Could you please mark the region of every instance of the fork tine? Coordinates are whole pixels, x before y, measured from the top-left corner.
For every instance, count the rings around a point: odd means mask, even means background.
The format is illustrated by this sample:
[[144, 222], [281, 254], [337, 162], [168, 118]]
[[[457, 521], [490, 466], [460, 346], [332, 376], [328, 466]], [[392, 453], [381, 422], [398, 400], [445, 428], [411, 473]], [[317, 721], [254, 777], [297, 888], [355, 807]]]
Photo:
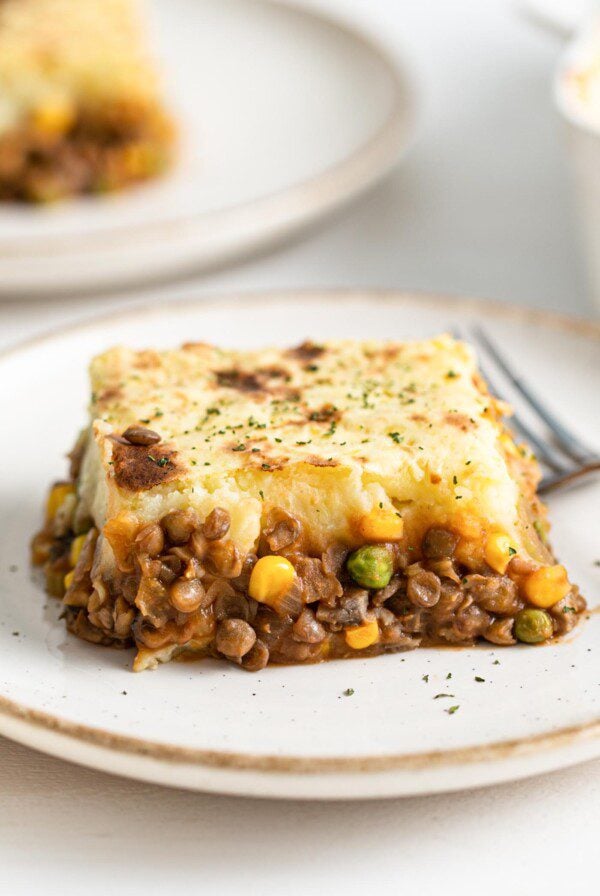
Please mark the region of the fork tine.
[[[563, 475], [571, 470], [571, 466], [562, 455], [551, 446], [540, 439], [515, 411], [508, 421], [508, 427], [531, 446], [534, 450], [537, 458], [557, 474]], [[485, 367], [479, 358], [479, 369], [491, 392], [498, 398], [502, 399], [502, 395], [489, 371]], [[460, 329], [454, 328], [451, 335], [458, 339], [465, 339], [464, 335]]]
[[[508, 428], [512, 429], [534, 449], [537, 458], [557, 473], [563, 474], [571, 470], [572, 466], [550, 445], [543, 442], [516, 412], [508, 420]], [[502, 398], [492, 378], [479, 361], [479, 368], [490, 389], [498, 398]]]
[[521, 438], [533, 448], [537, 459], [558, 473], [563, 474], [573, 469], [558, 453], [553, 450], [551, 446], [544, 442], [521, 420], [517, 414], [514, 414], [512, 418], [509, 418], [508, 425], [509, 429], [513, 429]]
[[526, 384], [517, 376], [513, 372], [511, 368], [491, 340], [480, 326], [474, 326], [474, 333], [509, 380], [530, 406], [552, 431], [557, 442], [566, 453], [575, 460], [581, 463], [585, 462], [594, 457], [594, 452], [586, 446], [570, 432], [564, 426], [540, 401]]
[[545, 476], [542, 480], [538, 488], [538, 494], [545, 494], [553, 490], [564, 487], [566, 485], [571, 485], [588, 476], [592, 473], [600, 471], [600, 461], [596, 461], [573, 470], [570, 473]]

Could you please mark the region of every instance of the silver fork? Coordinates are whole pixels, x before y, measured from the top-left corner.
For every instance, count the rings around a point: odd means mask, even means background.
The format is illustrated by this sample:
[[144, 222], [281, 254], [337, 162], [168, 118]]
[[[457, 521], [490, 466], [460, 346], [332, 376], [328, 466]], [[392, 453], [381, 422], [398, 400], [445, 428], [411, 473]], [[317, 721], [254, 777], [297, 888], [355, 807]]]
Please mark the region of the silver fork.
[[[529, 385], [517, 375], [491, 339], [480, 326], [472, 327], [473, 340], [479, 348], [483, 348], [498, 368], [507, 378], [540, 422], [551, 433], [551, 440], [541, 439], [516, 411], [507, 424], [516, 435], [524, 439], [534, 450], [545, 473], [539, 487], [539, 493], [548, 492], [572, 483], [600, 470], [600, 454], [587, 446], [571, 432], [545, 406], [535, 394]], [[480, 363], [479, 367], [490, 389], [498, 398], [502, 397], [487, 369]]]

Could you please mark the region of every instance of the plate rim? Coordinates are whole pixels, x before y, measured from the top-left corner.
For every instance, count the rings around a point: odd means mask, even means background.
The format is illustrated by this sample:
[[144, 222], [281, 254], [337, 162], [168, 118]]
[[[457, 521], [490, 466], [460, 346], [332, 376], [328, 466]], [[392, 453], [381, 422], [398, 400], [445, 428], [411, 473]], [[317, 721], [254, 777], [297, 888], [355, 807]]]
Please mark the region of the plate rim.
[[22, 339], [0, 349], [0, 363], [7, 357], [75, 331], [85, 331], [113, 321], [118, 322], [143, 315], [196, 306], [221, 308], [228, 307], [232, 309], [241, 305], [288, 302], [300, 298], [304, 301], [317, 303], [326, 299], [338, 302], [364, 300], [395, 304], [406, 304], [416, 300], [433, 308], [445, 308], [450, 305], [455, 309], [484, 314], [488, 313], [493, 317], [561, 329], [600, 341], [600, 320], [573, 315], [558, 311], [527, 306], [482, 296], [415, 288], [361, 287], [286, 287], [282, 288], [225, 290], [205, 294], [185, 295], [172, 299], [151, 296], [149, 304], [144, 304], [145, 290], [125, 293], [123, 299], [135, 296], [136, 304], [110, 310], [55, 327], [48, 327], [33, 336]]
[[[352, 757], [318, 756], [305, 757], [279, 754], [244, 753], [186, 747], [116, 733], [103, 728], [72, 722], [44, 711], [25, 706], [0, 695], [0, 733], [11, 737], [2, 724], [5, 719], [16, 720], [35, 730], [64, 736], [78, 743], [100, 748], [116, 755], [137, 756], [177, 765], [192, 765], [200, 768], [276, 774], [323, 775], [415, 771], [436, 769], [513, 759], [536, 752], [554, 750], [574, 746], [583, 741], [600, 739], [600, 717], [592, 721], [526, 737], [495, 741], [488, 744], [413, 753], [366, 754]], [[24, 737], [20, 742], [28, 744]]]
[[[342, 33], [379, 60], [388, 75], [392, 90], [392, 99], [388, 115], [357, 148], [337, 162], [314, 175], [252, 200], [206, 212], [192, 213], [169, 220], [141, 223], [84, 234], [73, 232], [65, 235], [7, 238], [0, 240], [0, 263], [26, 257], [35, 261], [59, 254], [67, 258], [83, 250], [120, 252], [124, 235], [135, 235], [137, 250], [148, 249], [167, 238], [173, 243], [175, 228], [180, 239], [194, 232], [197, 227], [233, 214], [241, 220], [255, 213], [269, 223], [253, 240], [248, 238], [212, 251], [215, 258], [232, 256], [269, 243], [310, 224], [346, 204], [390, 173], [410, 147], [415, 138], [420, 92], [410, 66], [384, 44], [383, 40], [356, 22], [316, 8], [305, 6], [297, 0], [250, 0], [256, 4], [276, 11], [282, 9]], [[283, 202], [289, 210], [281, 213]]]
[[[30, 740], [14, 731], [9, 722], [23, 723], [26, 731], [60, 735], [79, 743], [99, 748], [117, 756], [137, 756], [171, 764], [253, 773], [314, 775], [406, 771], [472, 765], [476, 763], [508, 760], [538, 752], [564, 749], [600, 737], [600, 717], [582, 723], [528, 736], [441, 750], [345, 757], [244, 753], [186, 747], [117, 733], [101, 727], [77, 723], [0, 695], [0, 733], [31, 746]], [[112, 322], [119, 322], [151, 313], [167, 313], [173, 309], [198, 308], [202, 310], [245, 307], [300, 299], [304, 302], [349, 302], [361, 300], [367, 303], [402, 305], [417, 301], [431, 308], [451, 308], [455, 311], [473, 312], [494, 318], [539, 324], [553, 329], [566, 330], [600, 342], [600, 322], [547, 310], [465, 296], [415, 290], [341, 288], [337, 289], [294, 289], [215, 294], [211, 297], [192, 296], [114, 311], [52, 329], [0, 350], [0, 362], [45, 343]], [[38, 744], [36, 739], [36, 748], [55, 756], [59, 754]]]

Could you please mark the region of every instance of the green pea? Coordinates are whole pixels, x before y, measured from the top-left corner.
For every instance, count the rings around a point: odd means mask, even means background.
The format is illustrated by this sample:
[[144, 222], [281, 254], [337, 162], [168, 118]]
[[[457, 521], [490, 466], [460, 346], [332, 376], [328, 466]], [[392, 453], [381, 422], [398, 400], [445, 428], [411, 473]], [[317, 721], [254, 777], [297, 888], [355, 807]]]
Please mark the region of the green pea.
[[553, 627], [551, 617], [545, 611], [538, 609], [523, 609], [515, 617], [514, 633], [517, 639], [525, 643], [533, 644], [543, 642], [552, 636], [553, 632]]
[[353, 552], [347, 560], [347, 570], [354, 581], [360, 586], [371, 589], [379, 589], [387, 586], [393, 574], [393, 559], [388, 549], [380, 545], [366, 545]]

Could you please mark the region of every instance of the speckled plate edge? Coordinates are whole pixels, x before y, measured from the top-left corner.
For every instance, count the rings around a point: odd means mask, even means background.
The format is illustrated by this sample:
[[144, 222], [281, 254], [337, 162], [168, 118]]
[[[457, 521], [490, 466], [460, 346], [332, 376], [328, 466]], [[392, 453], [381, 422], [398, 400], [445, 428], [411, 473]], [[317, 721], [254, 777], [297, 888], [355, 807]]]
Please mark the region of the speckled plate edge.
[[[369, 755], [353, 757], [307, 757], [198, 750], [114, 733], [101, 728], [78, 724], [0, 696], [0, 734], [51, 755], [107, 772], [161, 784], [196, 790], [252, 796], [312, 799], [354, 799], [401, 796], [457, 790], [515, 780], [600, 757], [600, 719], [534, 736], [454, 749], [405, 754]], [[532, 323], [570, 331], [600, 342], [600, 324], [560, 314], [471, 298], [389, 290], [296, 290], [194, 299], [186, 299], [104, 315], [31, 338], [0, 353], [0, 360], [34, 346], [53, 341], [57, 336], [92, 329], [106, 321], [120, 322], [149, 310], [155, 312], [192, 307], [236, 307], [302, 298], [303, 303], [373, 299], [380, 304], [404, 304], [417, 300], [428, 307], [473, 313], [523, 323]]]

